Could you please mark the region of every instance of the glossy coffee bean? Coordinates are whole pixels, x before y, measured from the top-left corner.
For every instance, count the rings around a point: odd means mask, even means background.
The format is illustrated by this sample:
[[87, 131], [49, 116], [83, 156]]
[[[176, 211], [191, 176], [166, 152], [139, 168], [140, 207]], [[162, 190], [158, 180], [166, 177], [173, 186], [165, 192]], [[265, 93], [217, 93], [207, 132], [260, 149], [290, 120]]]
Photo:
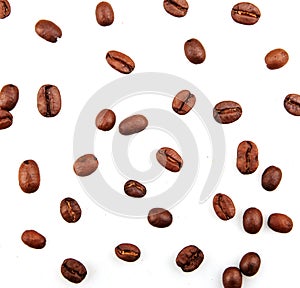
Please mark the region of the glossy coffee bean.
[[8, 128], [12, 125], [13, 121], [13, 117], [11, 113], [5, 110], [0, 110], [0, 130]]
[[267, 223], [270, 228], [276, 232], [283, 233], [287, 233], [291, 231], [293, 227], [293, 223], [292, 219], [288, 216], [284, 214], [278, 213], [274, 213], [269, 216], [268, 221]]
[[4, 86], [3, 87], [0, 92], [0, 109], [6, 110], [7, 111], [11, 111], [16, 105], [18, 101], [19, 97], [19, 92], [18, 87], [12, 84], [8, 84]]
[[146, 194], [146, 187], [137, 181], [133, 180], [129, 180], [125, 183], [124, 187], [124, 191], [127, 195], [132, 197], [139, 198], [144, 197]]
[[100, 111], [96, 117], [95, 122], [96, 127], [100, 130], [104, 131], [108, 131], [112, 129], [114, 127], [116, 120], [116, 116], [114, 112], [112, 110], [108, 109], [104, 109]]
[[133, 60], [128, 56], [125, 54], [124, 53], [112, 50], [113, 51], [109, 51], [106, 55], [106, 60], [109, 65], [114, 69], [121, 73], [125, 74], [129, 74], [130, 73], [134, 70], [135, 66], [135, 64]]
[[130, 135], [141, 132], [142, 131], [148, 126], [148, 121], [146, 117], [142, 115], [138, 114], [137, 115], [133, 115], [123, 120], [119, 125], [119, 132], [123, 135]]
[[287, 64], [288, 60], [289, 60], [289, 56], [287, 52], [283, 49], [279, 48], [271, 51], [265, 56], [265, 62], [268, 68], [271, 70], [279, 69], [280, 68]]
[[240, 270], [244, 275], [249, 276], [253, 276], [257, 273], [259, 269], [261, 264], [261, 260], [258, 254], [254, 252], [249, 252], [245, 254], [240, 261], [239, 266]]
[[194, 106], [196, 101], [196, 97], [188, 90], [183, 90], [179, 92], [178, 92], [174, 98], [172, 104], [172, 108], [176, 113], [180, 115], [184, 115], [188, 113]]
[[119, 244], [115, 249], [115, 253], [117, 257], [124, 261], [129, 262], [133, 262], [139, 259], [141, 253], [139, 248], [136, 245], [128, 243], [122, 243], [124, 244]]
[[186, 15], [188, 11], [189, 6], [187, 1], [185, 0], [164, 0], [164, 1], [163, 5], [166, 12], [175, 17], [182, 17]]
[[96, 19], [99, 25], [103, 26], [107, 26], [111, 25], [114, 21], [114, 12], [112, 6], [111, 7], [110, 3], [106, 2], [102, 1], [104, 2], [100, 2], [96, 7], [96, 12], [95, 10], [96, 18]]
[[57, 43], [57, 39], [62, 37], [62, 32], [60, 28], [54, 23], [48, 20], [40, 20], [36, 23], [35, 27], [35, 31], [40, 37], [49, 42], [55, 43], [56, 41]]
[[68, 197], [64, 199], [63, 199], [60, 204], [60, 213], [62, 217], [66, 222], [70, 223], [74, 223], [78, 221], [81, 217], [81, 209], [77, 201], [72, 198]]
[[184, 51], [187, 58], [191, 63], [195, 64], [199, 64], [203, 63], [206, 57], [206, 52], [203, 46], [199, 40], [193, 38], [185, 42], [184, 47]]
[[260, 210], [254, 207], [251, 207], [246, 210], [243, 215], [243, 225], [244, 229], [247, 233], [254, 234], [258, 233], [260, 230], [263, 224], [263, 218], [262, 214]]
[[0, 19], [3, 19], [9, 16], [10, 15], [11, 11], [10, 3], [6, 0], [0, 0]]
[[178, 254], [176, 258], [176, 264], [185, 272], [191, 272], [197, 269], [203, 261], [204, 259], [204, 255], [202, 251], [196, 246], [192, 245], [189, 245], [181, 250]]
[[172, 214], [167, 210], [162, 208], [154, 208], [149, 211], [148, 216], [147, 218], [149, 223], [153, 226], [159, 228], [164, 228], [170, 226], [173, 220]]
[[284, 102], [284, 106], [287, 112], [295, 116], [300, 116], [300, 95], [298, 94], [289, 94], [285, 97]]
[[250, 174], [254, 173], [257, 169], [259, 164], [258, 155], [258, 149], [255, 143], [251, 141], [243, 141], [238, 145], [237, 152], [237, 160], [236, 165], [238, 170], [243, 174]]
[[246, 2], [243, 2], [236, 4], [232, 9], [231, 13], [232, 19], [236, 22], [240, 24], [248, 25], [252, 25], [256, 23], [257, 23], [261, 16], [261, 13], [259, 9], [253, 4]]
[[59, 89], [57, 87], [53, 85], [47, 84], [48, 85], [43, 85], [39, 90], [37, 96], [37, 107], [40, 114], [45, 117], [53, 117], [57, 115], [60, 112], [61, 108], [61, 97]]
[[20, 166], [18, 175], [19, 185], [23, 192], [28, 193], [32, 193], [37, 191], [40, 185], [40, 173], [38, 165], [34, 160], [25, 160]]
[[231, 198], [228, 196], [224, 194], [219, 193], [215, 195], [213, 199], [213, 207], [216, 214], [220, 219], [224, 220], [228, 220], [234, 217], [235, 215], [235, 206]]
[[267, 168], [266, 168], [262, 175], [261, 183], [263, 188], [268, 191], [272, 191], [276, 189], [280, 183], [280, 182], [282, 178], [282, 173], [281, 169], [275, 166], [271, 166]]
[[237, 267], [229, 267], [225, 269], [222, 276], [222, 281], [224, 288], [241, 288], [242, 286], [242, 275], [240, 271]]
[[98, 167], [98, 161], [96, 157], [92, 154], [86, 154], [80, 157], [74, 162], [73, 169], [76, 175], [79, 176], [83, 177], [88, 176], [94, 172], [95, 172]]
[[183, 165], [183, 161], [181, 156], [173, 149], [168, 147], [163, 147], [159, 149], [156, 154], [156, 158], [159, 163], [168, 170], [172, 172], [179, 172]]
[[72, 258], [68, 258], [64, 260], [61, 266], [61, 273], [63, 276], [65, 278], [71, 282], [76, 284], [82, 282], [86, 276], [87, 275], [87, 271], [85, 266], [79, 261]]
[[46, 238], [42, 235], [34, 230], [27, 230], [23, 232], [21, 236], [21, 241], [22, 239], [23, 243], [32, 248], [37, 249], [41, 249], [45, 247], [46, 243]]
[[237, 103], [233, 101], [222, 101], [215, 105], [214, 109], [213, 110], [213, 116], [215, 120], [219, 123], [226, 124], [232, 123], [236, 121], [241, 117], [242, 113], [242, 107]]

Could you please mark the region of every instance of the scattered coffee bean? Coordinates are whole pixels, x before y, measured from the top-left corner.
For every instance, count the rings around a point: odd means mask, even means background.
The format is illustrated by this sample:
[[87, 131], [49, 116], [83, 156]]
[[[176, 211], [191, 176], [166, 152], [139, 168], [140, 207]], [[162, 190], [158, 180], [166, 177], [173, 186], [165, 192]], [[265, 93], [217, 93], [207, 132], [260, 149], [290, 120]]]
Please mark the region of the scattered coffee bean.
[[60, 204], [60, 212], [62, 217], [66, 222], [70, 223], [74, 223], [78, 221], [81, 217], [81, 209], [77, 201], [69, 197], [68, 197], [64, 199], [63, 199]]
[[124, 187], [124, 191], [127, 195], [132, 197], [139, 198], [144, 197], [146, 193], [146, 187], [137, 181], [133, 180], [129, 180], [125, 183]]
[[37, 191], [40, 185], [40, 174], [38, 164], [33, 160], [25, 160], [20, 166], [18, 176], [19, 181], [19, 185], [23, 192], [28, 193], [32, 193]]
[[142, 115], [138, 114], [137, 115], [133, 115], [123, 120], [119, 125], [119, 132], [123, 135], [130, 135], [143, 131], [148, 125], [148, 121], [146, 117]]
[[229, 267], [225, 269], [223, 273], [222, 280], [224, 288], [241, 288], [242, 286], [242, 275], [240, 271], [237, 267]]
[[183, 161], [181, 157], [176, 151], [171, 148], [165, 147], [163, 147], [159, 149], [156, 154], [156, 158], [159, 163], [168, 170], [172, 172], [179, 172], [183, 165]]
[[195, 64], [199, 64], [203, 63], [206, 57], [206, 52], [203, 46], [199, 40], [193, 38], [185, 42], [184, 47], [184, 51], [187, 58], [191, 63]]
[[259, 163], [258, 156], [258, 149], [254, 142], [248, 141], [243, 141], [238, 145], [237, 152], [237, 160], [236, 165], [239, 171], [243, 174], [251, 174], [255, 172], [258, 167]]
[[2, 87], [0, 94], [0, 108], [7, 111], [11, 111], [16, 105], [18, 101], [19, 97], [19, 92], [18, 87], [12, 84], [8, 84]]
[[119, 244], [115, 249], [115, 253], [118, 258], [127, 262], [133, 262], [139, 259], [141, 253], [139, 248], [136, 245], [127, 243], [122, 243], [124, 244]]
[[273, 230], [276, 232], [283, 233], [287, 233], [291, 231], [293, 227], [293, 222], [291, 218], [284, 214], [278, 213], [274, 213], [270, 215], [268, 219], [268, 226]]
[[252, 25], [258, 22], [259, 18], [260, 18], [261, 14], [260, 10], [253, 4], [246, 2], [243, 2], [236, 4], [232, 9], [231, 13], [232, 19], [236, 22], [240, 24], [248, 25]]
[[296, 94], [290, 94], [286, 96], [284, 102], [284, 106], [287, 112], [295, 116], [300, 116], [300, 95]]
[[254, 252], [247, 252], [242, 258], [239, 264], [240, 271], [245, 275], [248, 276], [254, 276], [258, 271], [260, 267], [261, 261], [261, 260], [258, 254]]
[[234, 217], [235, 215], [235, 206], [231, 198], [228, 196], [224, 194], [219, 193], [215, 195], [213, 199], [213, 207], [216, 214], [220, 219], [224, 220], [228, 220]]
[[233, 101], [222, 101], [215, 105], [214, 109], [213, 110], [213, 116], [215, 120], [219, 123], [226, 124], [232, 123], [236, 121], [241, 117], [242, 113], [242, 107], [237, 103]]
[[162, 208], [154, 208], [150, 210], [148, 214], [148, 222], [153, 226], [159, 228], [164, 228], [170, 226], [173, 220], [172, 214], [169, 211]]
[[11, 12], [11, 8], [9, 2], [6, 0], [1, 0], [0, 3], [0, 19], [3, 19], [9, 16]]
[[194, 106], [196, 101], [196, 97], [188, 90], [183, 90], [179, 92], [178, 92], [174, 98], [172, 104], [172, 108], [176, 113], [180, 115], [184, 115], [188, 113]]
[[268, 191], [272, 191], [276, 189], [280, 183], [282, 176], [282, 172], [280, 168], [273, 166], [269, 166], [271, 167], [266, 168], [262, 175], [261, 183], [263, 188]]
[[267, 66], [270, 70], [278, 69], [282, 67], [287, 63], [289, 59], [289, 55], [288, 54], [284, 49], [279, 48], [271, 51], [265, 56], [265, 62]]
[[185, 0], [164, 0], [164, 1], [163, 5], [166, 12], [173, 16], [178, 17], [182, 17], [186, 15], [188, 11], [189, 6], [187, 1]]
[[23, 243], [32, 248], [37, 249], [41, 249], [45, 247], [46, 243], [46, 238], [42, 235], [34, 230], [27, 230], [22, 233], [21, 239], [23, 242]]
[[128, 56], [120, 52], [112, 50], [113, 51], [109, 51], [106, 55], [106, 60], [110, 66], [119, 72], [124, 74], [128, 74], [132, 72], [134, 70], [135, 66], [135, 64], [133, 60]]
[[35, 30], [38, 35], [45, 40], [53, 43], [57, 42], [57, 38], [61, 38], [62, 36], [62, 32], [60, 28], [54, 23], [48, 20], [39, 20], [36, 24], [35, 26]]
[[83, 281], [87, 274], [87, 271], [85, 267], [82, 263], [77, 260], [70, 258], [64, 260], [61, 266], [61, 272], [64, 278], [65, 278], [71, 282], [74, 283], [79, 283]]
[[0, 130], [5, 129], [11, 126], [13, 122], [13, 117], [11, 113], [5, 110], [0, 110]]
[[80, 157], [74, 162], [73, 169], [76, 175], [79, 176], [84, 177], [89, 175], [96, 171], [96, 170], [98, 167], [98, 161], [96, 157], [92, 154], [86, 154]]
[[263, 222], [263, 217], [261, 212], [259, 209], [252, 207], [246, 210], [243, 215], [243, 226], [245, 231], [251, 234], [255, 234], [259, 232], [262, 226]]
[[57, 115], [60, 111], [61, 109], [61, 97], [59, 89], [56, 86], [48, 84], [47, 85], [43, 85], [39, 90], [37, 96], [37, 106], [38, 110], [42, 116], [47, 117], [53, 117]]
[[96, 18], [96, 19], [99, 25], [103, 26], [107, 26], [111, 25], [114, 21], [114, 12], [112, 6], [111, 7], [110, 3], [106, 2], [102, 1], [104, 2], [100, 2], [96, 7], [96, 12], [95, 10]]
[[176, 264], [185, 272], [191, 272], [197, 269], [203, 261], [204, 259], [204, 255], [202, 251], [196, 246], [192, 245], [189, 245], [181, 250], [178, 254], [176, 258]]
[[116, 116], [114, 112], [112, 110], [108, 109], [104, 109], [100, 111], [96, 117], [95, 123], [97, 128], [103, 131], [107, 131], [111, 130], [114, 126], [116, 121]]

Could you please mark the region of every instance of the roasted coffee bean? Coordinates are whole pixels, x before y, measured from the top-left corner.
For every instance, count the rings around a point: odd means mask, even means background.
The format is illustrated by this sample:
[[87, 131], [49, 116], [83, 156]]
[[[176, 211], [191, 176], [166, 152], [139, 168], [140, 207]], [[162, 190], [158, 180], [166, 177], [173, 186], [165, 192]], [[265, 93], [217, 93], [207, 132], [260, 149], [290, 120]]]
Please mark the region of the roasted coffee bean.
[[18, 176], [19, 181], [19, 185], [23, 192], [28, 193], [32, 193], [38, 190], [38, 189], [40, 185], [40, 174], [38, 164], [33, 160], [25, 160], [20, 166]]
[[64, 199], [63, 199], [60, 204], [60, 212], [62, 217], [66, 222], [70, 223], [74, 223], [78, 221], [81, 217], [81, 209], [77, 201], [69, 197], [68, 197]]
[[46, 238], [42, 235], [34, 230], [27, 230], [22, 233], [21, 239], [23, 242], [23, 243], [32, 248], [39, 249], [41, 249], [45, 247], [46, 243]]
[[228, 220], [234, 217], [235, 215], [235, 206], [231, 198], [228, 196], [224, 194], [219, 193], [215, 195], [213, 199], [213, 207], [216, 214], [220, 219], [224, 220]]
[[11, 113], [5, 110], [0, 110], [0, 130], [5, 129], [11, 126], [13, 122], [13, 117]]
[[100, 2], [96, 7], [96, 12], [95, 10], [96, 18], [96, 19], [99, 25], [103, 26], [107, 26], [111, 25], [114, 21], [114, 12], [112, 6], [111, 7], [110, 3], [106, 2], [102, 1], [104, 2]]
[[213, 116], [215, 120], [219, 123], [226, 124], [232, 123], [236, 121], [241, 117], [242, 113], [242, 107], [237, 103], [233, 101], [222, 101], [215, 105], [214, 109], [213, 110]]
[[287, 112], [295, 116], [300, 116], [300, 95], [296, 94], [290, 94], [286, 96], [284, 100], [284, 106]]
[[106, 60], [110, 66], [119, 72], [124, 74], [128, 74], [132, 72], [134, 70], [135, 66], [135, 64], [133, 60], [128, 56], [120, 52], [112, 50], [113, 51], [109, 51], [106, 55]]
[[123, 135], [130, 135], [143, 131], [148, 125], [148, 121], [146, 117], [142, 115], [138, 114], [137, 115], [133, 115], [123, 120], [119, 125], [119, 132]]
[[182, 17], [186, 15], [188, 11], [189, 6], [187, 1], [185, 0], [164, 0], [164, 1], [163, 5], [166, 12], [173, 16], [178, 17]]
[[9, 16], [11, 12], [11, 8], [9, 2], [6, 0], [0, 0], [0, 19], [3, 19]]
[[287, 63], [289, 59], [289, 55], [288, 54], [284, 49], [279, 48], [271, 51], [265, 56], [265, 62], [267, 66], [270, 70], [278, 69], [282, 67]]
[[85, 267], [82, 263], [77, 260], [70, 258], [64, 260], [61, 266], [61, 273], [65, 279], [66, 278], [68, 280], [73, 283], [79, 283], [83, 281], [87, 274], [87, 271]]
[[156, 158], [159, 163], [168, 170], [172, 172], [179, 172], [183, 165], [183, 161], [181, 157], [176, 151], [171, 148], [165, 147], [163, 147], [159, 149], [156, 154]]
[[188, 90], [183, 90], [179, 92], [178, 92], [174, 98], [172, 104], [172, 108], [176, 113], [180, 115], [184, 115], [188, 113], [194, 106], [196, 101], [196, 97]]
[[238, 170], [243, 174], [251, 174], [255, 172], [258, 167], [259, 163], [258, 156], [258, 149], [254, 142], [248, 141], [243, 141], [238, 145], [237, 152], [237, 160], [236, 165]]
[[191, 272], [198, 268], [203, 261], [204, 259], [204, 255], [202, 251], [196, 246], [192, 245], [189, 245], [181, 250], [178, 254], [176, 258], [176, 264], [185, 272]]
[[222, 276], [222, 280], [224, 288], [241, 288], [242, 286], [242, 275], [240, 271], [237, 267], [229, 267], [225, 269]]
[[56, 41], [57, 43], [57, 38], [61, 38], [62, 36], [62, 32], [60, 28], [54, 23], [48, 20], [40, 20], [36, 23], [35, 28], [35, 32], [42, 38], [49, 42], [55, 43]]
[[199, 64], [203, 63], [206, 57], [206, 52], [203, 46], [199, 40], [193, 38], [185, 42], [184, 47], [184, 51], [187, 58], [191, 63], [195, 64]]
[[137, 181], [133, 180], [129, 180], [125, 183], [124, 188], [124, 192], [129, 196], [133, 197], [140, 198], [144, 196], [145, 196], [146, 192], [146, 187]]
[[133, 262], [139, 259], [141, 253], [139, 248], [136, 245], [127, 243], [122, 243], [124, 244], [119, 244], [115, 249], [115, 253], [118, 258], [127, 262]]
[[170, 226], [173, 220], [172, 214], [169, 211], [162, 208], [154, 208], [149, 211], [148, 216], [147, 218], [149, 223], [153, 226], [159, 228], [164, 228]]
[[96, 157], [92, 154], [85, 154], [77, 159], [74, 163], [73, 168], [74, 171], [77, 176], [81, 176], [82, 177], [87, 176], [95, 172], [98, 167], [98, 161]]
[[47, 85], [43, 85], [39, 90], [37, 96], [37, 106], [38, 110], [42, 116], [47, 117], [53, 117], [57, 115], [60, 111], [61, 109], [61, 97], [59, 89], [56, 86], [48, 84]]
[[282, 173], [281, 169], [275, 166], [271, 166], [267, 168], [266, 168], [262, 175], [261, 183], [263, 188], [268, 191], [272, 191], [276, 189], [280, 183], [282, 177]]
[[262, 226], [263, 222], [263, 217], [261, 212], [259, 209], [252, 207], [246, 210], [243, 215], [243, 226], [245, 231], [251, 234], [255, 234], [259, 232]]
[[293, 227], [293, 222], [291, 218], [284, 214], [278, 213], [274, 213], [270, 215], [268, 219], [268, 226], [273, 230], [276, 232], [283, 233], [287, 233], [291, 231]]
[[247, 252], [242, 258], [239, 264], [240, 271], [245, 275], [248, 276], [252, 276], [256, 274], [260, 268], [261, 260], [258, 254], [254, 252]]
[[108, 109], [104, 109], [100, 111], [96, 117], [95, 123], [97, 128], [103, 131], [107, 131], [111, 130], [114, 126], [116, 121], [116, 116], [114, 112], [112, 110]]
[[235, 4], [231, 12], [232, 19], [236, 22], [240, 24], [248, 25], [252, 25], [258, 22], [259, 18], [260, 18], [261, 14], [260, 10], [254, 5], [250, 3], [246, 2]]
[[18, 101], [19, 97], [19, 92], [18, 87], [12, 84], [8, 84], [2, 87], [0, 94], [0, 108], [4, 110], [11, 111], [16, 105]]

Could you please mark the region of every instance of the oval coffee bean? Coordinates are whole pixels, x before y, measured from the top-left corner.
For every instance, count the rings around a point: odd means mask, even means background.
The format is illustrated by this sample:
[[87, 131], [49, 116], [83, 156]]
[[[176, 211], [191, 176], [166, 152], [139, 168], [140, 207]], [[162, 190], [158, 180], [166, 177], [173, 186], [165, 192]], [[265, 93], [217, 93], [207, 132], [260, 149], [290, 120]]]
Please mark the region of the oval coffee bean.
[[40, 185], [40, 175], [39, 168], [37, 164], [34, 160], [25, 160], [20, 166], [18, 176], [19, 181], [19, 185], [23, 192], [28, 193], [32, 193], [38, 190], [38, 189]]
[[92, 154], [86, 154], [80, 157], [74, 162], [73, 169], [76, 175], [79, 176], [83, 177], [88, 176], [94, 172], [95, 172], [98, 167], [98, 161], [96, 157]]
[[215, 195], [213, 199], [213, 207], [216, 214], [220, 219], [224, 220], [228, 220], [234, 217], [235, 215], [235, 206], [233, 202], [230, 197], [224, 194], [219, 193]]
[[7, 111], [11, 111], [16, 105], [18, 101], [19, 97], [19, 92], [18, 87], [12, 84], [8, 84], [2, 87], [0, 94], [0, 108]]
[[233, 101], [222, 101], [215, 105], [214, 109], [213, 110], [213, 116], [215, 120], [219, 123], [226, 124], [232, 123], [236, 121], [241, 117], [242, 113], [242, 107], [237, 103]]
[[11, 113], [5, 110], [0, 110], [0, 130], [5, 129], [11, 126], [13, 122], [13, 117]]
[[6, 0], [0, 0], [0, 19], [3, 19], [9, 16], [11, 12], [11, 8], [9, 2]]
[[37, 106], [38, 110], [42, 116], [47, 117], [53, 117], [57, 115], [60, 111], [61, 109], [61, 97], [59, 89], [56, 86], [48, 84], [47, 85], [43, 85], [39, 90], [37, 96]]
[[187, 58], [191, 63], [195, 64], [199, 64], [203, 63], [206, 57], [206, 52], [203, 46], [199, 40], [193, 38], [185, 42], [184, 47], [184, 51]]
[[61, 273], [63, 276], [65, 278], [71, 282], [74, 283], [79, 283], [83, 281], [87, 274], [87, 271], [84, 265], [80, 262], [79, 261], [72, 258], [68, 258], [64, 260], [61, 266]]
[[144, 197], [146, 193], [146, 187], [137, 181], [133, 180], [129, 180], [125, 183], [124, 187], [124, 191], [127, 195], [132, 197], [139, 198]]
[[130, 135], [143, 131], [148, 125], [148, 121], [146, 117], [142, 115], [136, 114], [138, 115], [133, 115], [123, 120], [119, 125], [119, 132], [123, 135]]
[[300, 116], [300, 95], [296, 94], [290, 94], [286, 96], [284, 100], [284, 106], [287, 112], [295, 116]]
[[260, 268], [261, 260], [258, 254], [254, 252], [247, 252], [242, 258], [239, 264], [240, 271], [245, 275], [248, 276], [252, 276], [256, 274]]
[[253, 4], [246, 2], [243, 2], [236, 4], [232, 9], [231, 13], [232, 19], [236, 22], [240, 24], [248, 25], [252, 25], [258, 22], [259, 18], [260, 18], [261, 14], [260, 10]]
[[74, 223], [78, 221], [81, 217], [81, 209], [77, 201], [72, 198], [68, 197], [64, 199], [63, 199], [60, 204], [60, 213], [62, 217], [66, 222], [70, 223]]
[[254, 173], [257, 169], [259, 164], [258, 155], [258, 149], [254, 142], [248, 141], [243, 141], [238, 145], [237, 152], [237, 160], [236, 165], [239, 171], [243, 174], [250, 174]]
[[280, 183], [282, 177], [282, 173], [281, 169], [275, 166], [271, 166], [267, 168], [266, 168], [262, 175], [262, 181], [261, 179], [262, 186], [265, 190], [270, 191], [272, 191], [276, 189]]
[[127, 55], [117, 51], [111, 50], [113, 51], [109, 51], [106, 55], [106, 60], [109, 65], [114, 69], [121, 73], [125, 74], [129, 74], [130, 73], [134, 70], [135, 66], [135, 64], [133, 60], [128, 56]]
[[192, 245], [189, 245], [181, 250], [178, 254], [176, 258], [176, 264], [185, 272], [191, 272], [198, 268], [203, 261], [204, 259], [204, 255], [202, 251], [196, 246]]
[[196, 97], [188, 90], [183, 90], [179, 92], [178, 92], [174, 98], [172, 104], [172, 108], [176, 113], [180, 115], [184, 115], [188, 113], [194, 106], [196, 101]]
[[237, 267], [229, 267], [225, 269], [222, 276], [222, 280], [224, 288], [241, 288], [242, 286], [242, 275], [240, 271]]
[[149, 211], [148, 216], [147, 218], [149, 223], [153, 226], [159, 228], [164, 228], [170, 226], [173, 220], [172, 214], [167, 210], [162, 208], [154, 208]]
[[291, 231], [293, 227], [293, 222], [291, 218], [284, 214], [278, 213], [274, 213], [270, 215], [268, 219], [268, 226], [273, 230], [276, 232], [283, 233], [287, 233]]
[[139, 248], [133, 244], [125, 243], [121, 244], [119, 244], [115, 249], [115, 253], [118, 258], [127, 262], [133, 262], [139, 259], [141, 253]]
[[108, 109], [104, 109], [100, 111], [96, 117], [95, 123], [97, 128], [103, 131], [107, 131], [111, 130], [114, 126], [116, 121], [116, 116], [114, 112], [112, 110]]
[[96, 7], [96, 12], [95, 10], [96, 18], [96, 19], [99, 25], [103, 26], [107, 26], [111, 25], [114, 21], [114, 12], [112, 6], [111, 7], [110, 3], [106, 2], [102, 1], [104, 2], [100, 2]]
[[163, 5], [166, 12], [175, 17], [182, 17], [186, 15], [188, 11], [189, 6], [187, 1], [185, 0], [164, 0], [164, 1]]
[[27, 230], [22, 233], [21, 239], [23, 242], [23, 243], [32, 248], [37, 249], [41, 249], [45, 247], [46, 243], [46, 238], [42, 235], [34, 230]]
[[56, 41], [57, 43], [57, 38], [61, 38], [62, 36], [62, 32], [60, 28], [54, 23], [48, 20], [40, 20], [36, 23], [35, 27], [35, 31], [40, 37], [49, 42], [55, 43]]
[[284, 49], [279, 48], [271, 51], [265, 56], [265, 62], [267, 66], [270, 70], [278, 69], [282, 67], [287, 63], [289, 59], [289, 55], [288, 54]]
[[179, 172], [183, 165], [183, 161], [181, 157], [176, 151], [171, 148], [167, 147], [163, 147], [159, 149], [156, 154], [156, 158], [159, 163], [168, 170], [172, 172]]
[[259, 232], [262, 226], [263, 222], [263, 217], [261, 212], [259, 209], [252, 207], [246, 210], [243, 215], [243, 226], [245, 231], [251, 234], [255, 234]]

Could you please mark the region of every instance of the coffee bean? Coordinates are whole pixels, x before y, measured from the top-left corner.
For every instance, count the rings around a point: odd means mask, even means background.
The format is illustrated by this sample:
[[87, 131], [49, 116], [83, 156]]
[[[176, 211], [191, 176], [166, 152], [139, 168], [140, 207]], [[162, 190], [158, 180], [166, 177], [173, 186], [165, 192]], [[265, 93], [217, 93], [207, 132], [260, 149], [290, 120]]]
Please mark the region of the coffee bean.
[[62, 217], [66, 222], [70, 223], [74, 223], [78, 221], [81, 217], [81, 209], [77, 201], [69, 197], [68, 197], [64, 199], [63, 199], [60, 204], [60, 212]]
[[19, 97], [19, 92], [18, 87], [12, 84], [8, 84], [2, 87], [0, 94], [0, 108], [7, 111], [11, 111], [16, 105], [18, 101]]
[[36, 23], [35, 28], [35, 32], [42, 38], [49, 42], [55, 43], [56, 41], [57, 43], [57, 38], [61, 38], [62, 36], [62, 32], [60, 28], [54, 23], [48, 20], [40, 20]]
[[213, 199], [213, 207], [216, 214], [220, 219], [224, 220], [228, 220], [234, 217], [235, 215], [235, 206], [231, 198], [228, 196], [224, 194], [219, 193], [215, 195]]
[[23, 243], [32, 248], [37, 249], [41, 249], [45, 247], [46, 243], [46, 238], [42, 235], [34, 230], [27, 230], [22, 233], [21, 239], [23, 242]]
[[204, 259], [204, 255], [202, 251], [196, 246], [192, 245], [189, 245], [181, 250], [178, 254], [176, 258], [176, 264], [185, 272], [191, 272], [198, 268], [203, 261]]
[[284, 214], [278, 213], [274, 213], [270, 215], [268, 219], [268, 226], [273, 230], [276, 232], [283, 233], [287, 233], [291, 231], [293, 227], [293, 222], [291, 218]]
[[179, 92], [178, 92], [174, 98], [172, 104], [172, 108], [176, 113], [180, 115], [184, 115], [188, 113], [194, 106], [196, 101], [196, 97], [188, 90], [183, 90]]
[[287, 112], [295, 116], [300, 116], [300, 95], [296, 94], [290, 94], [286, 96], [284, 100], [284, 106]]
[[96, 117], [95, 123], [97, 128], [103, 131], [107, 131], [111, 130], [114, 126], [116, 121], [116, 116], [114, 112], [112, 110], [108, 109], [104, 109], [100, 111]]
[[119, 72], [124, 74], [128, 74], [132, 72], [134, 70], [135, 66], [135, 64], [133, 60], [128, 56], [120, 52], [112, 50], [113, 51], [109, 51], [106, 55], [106, 60], [110, 66]]
[[261, 260], [258, 254], [254, 252], [247, 252], [242, 258], [239, 264], [240, 271], [245, 275], [248, 276], [252, 276], [256, 274], [260, 268]]
[[39, 90], [37, 96], [37, 106], [38, 110], [42, 116], [47, 117], [53, 117], [57, 115], [60, 111], [61, 109], [61, 97], [59, 89], [56, 86], [48, 84], [47, 85], [43, 85]]
[[0, 130], [5, 129], [11, 126], [13, 122], [13, 117], [11, 113], [5, 110], [1, 110], [0, 108]]
[[125, 183], [124, 188], [124, 192], [129, 196], [133, 197], [140, 198], [144, 196], [145, 196], [146, 192], [146, 187], [137, 181], [133, 180], [129, 180]]
[[168, 170], [172, 172], [179, 172], [183, 165], [183, 161], [181, 157], [176, 151], [171, 148], [165, 147], [163, 147], [159, 149], [156, 154], [156, 158], [159, 163]]
[[163, 5], [166, 12], [173, 16], [178, 17], [182, 17], [186, 15], [188, 11], [189, 6], [187, 1], [185, 0], [164, 0], [164, 1]]
[[25, 160], [20, 166], [18, 176], [19, 181], [19, 185], [23, 192], [28, 193], [32, 193], [37, 191], [40, 185], [40, 174], [38, 164], [33, 160]]
[[275, 166], [271, 166], [267, 168], [266, 168], [262, 175], [261, 183], [263, 188], [268, 191], [272, 191], [276, 189], [280, 183], [282, 177], [282, 173], [281, 169]]
[[1, 0], [0, 3], [0, 19], [3, 19], [9, 16], [11, 12], [11, 8], [9, 2], [6, 0]]
[[86, 154], [80, 157], [74, 162], [73, 169], [76, 175], [79, 176], [84, 177], [89, 175], [96, 171], [96, 170], [98, 167], [98, 161], [96, 157], [92, 154]]
[[240, 271], [237, 267], [229, 267], [225, 269], [222, 276], [222, 280], [224, 288], [241, 288], [242, 286], [242, 275]]
[[136, 245], [127, 243], [122, 243], [124, 244], [119, 244], [115, 249], [115, 253], [118, 258], [127, 262], [133, 262], [139, 259], [141, 253], [139, 248]]
[[240, 24], [248, 25], [252, 25], [258, 22], [259, 18], [260, 18], [261, 14], [260, 10], [253, 4], [246, 2], [235, 4], [231, 12], [232, 19], [236, 22]]
[[213, 110], [213, 116], [215, 120], [219, 123], [226, 124], [232, 123], [236, 121], [241, 117], [242, 113], [242, 107], [237, 103], [233, 101], [222, 101], [215, 105], [214, 109]]
[[100, 2], [96, 7], [96, 12], [95, 10], [96, 18], [96, 19], [99, 25], [103, 26], [107, 26], [111, 25], [114, 21], [114, 12], [112, 6], [111, 7], [110, 3], [106, 2], [102, 1], [104, 2]]
[[238, 145], [237, 152], [237, 160], [236, 165], [238, 170], [243, 174], [251, 174], [255, 172], [258, 167], [259, 163], [258, 156], [258, 149], [254, 142], [248, 141], [243, 141]]
[[143, 131], [148, 125], [148, 121], [146, 117], [142, 115], [136, 114], [138, 115], [133, 115], [123, 120], [119, 125], [119, 132], [123, 135], [130, 135]]
[[206, 52], [203, 46], [199, 40], [193, 38], [185, 42], [184, 47], [184, 51], [187, 58], [191, 63], [195, 64], [199, 64], [203, 63], [206, 57]]
[[79, 261], [72, 258], [68, 258], [64, 260], [61, 266], [61, 272], [64, 278], [65, 278], [71, 282], [74, 283], [79, 283], [83, 281], [87, 274], [87, 271], [85, 266], [80, 262]]
[[262, 226], [263, 222], [263, 217], [261, 212], [259, 209], [252, 207], [246, 210], [243, 215], [243, 226], [245, 231], [251, 234], [255, 234], [259, 232]]
[[267, 66], [270, 70], [278, 69], [282, 67], [287, 63], [289, 59], [289, 55], [288, 54], [284, 49], [279, 48], [271, 51], [265, 56], [265, 62]]
[[148, 222], [153, 226], [159, 228], [164, 228], [170, 226], [173, 220], [172, 214], [167, 210], [162, 208], [154, 208], [150, 210], [148, 214]]

